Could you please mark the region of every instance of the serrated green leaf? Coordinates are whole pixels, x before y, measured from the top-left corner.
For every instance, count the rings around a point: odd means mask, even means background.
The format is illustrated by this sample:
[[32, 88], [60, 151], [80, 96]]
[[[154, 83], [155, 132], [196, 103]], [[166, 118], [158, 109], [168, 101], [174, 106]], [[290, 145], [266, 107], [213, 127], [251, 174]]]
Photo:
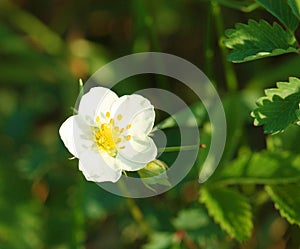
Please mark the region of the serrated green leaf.
[[296, 224], [300, 226], [300, 214], [299, 210], [300, 204], [300, 186], [299, 182], [294, 184], [284, 185], [276, 185], [266, 186], [266, 189], [271, 198], [275, 204], [275, 207], [279, 210], [281, 215], [287, 219], [291, 224]]
[[289, 0], [287, 1], [296, 17], [300, 20], [300, 0]]
[[288, 31], [284, 30], [281, 26], [276, 23], [273, 24], [273, 26], [263, 20], [257, 22], [253, 20], [249, 20], [248, 24], [242, 24], [240, 23], [236, 25], [236, 29], [232, 29], [226, 30], [226, 34], [227, 38], [224, 42], [226, 47], [233, 50], [228, 56], [228, 60], [237, 63], [249, 61], [267, 57], [275, 56], [288, 53], [296, 52], [300, 51], [297, 46], [295, 37]]
[[269, 89], [265, 90], [265, 96], [257, 100], [257, 107], [251, 114], [254, 118], [254, 125], [258, 126], [263, 124], [265, 133], [275, 133], [283, 131], [291, 124], [295, 123], [298, 120], [297, 113], [299, 109], [300, 97], [300, 79], [290, 77], [289, 82], [281, 82], [277, 83], [277, 88]]
[[221, 182], [224, 184], [280, 184], [287, 183], [296, 182], [300, 181], [300, 155], [293, 155], [287, 152], [277, 152], [263, 151], [261, 152], [255, 153], [247, 155], [243, 155], [239, 157], [235, 160], [229, 163], [224, 167], [218, 171], [216, 173], [210, 180], [216, 182]]
[[159, 232], [155, 233], [151, 236], [149, 243], [148, 243], [142, 248], [145, 249], [169, 249], [173, 243], [173, 234], [169, 233], [162, 233], [164, 232], [158, 233]]
[[240, 241], [244, 241], [250, 237], [253, 226], [252, 221], [252, 215], [249, 203], [248, 203], [246, 198], [234, 189], [210, 187], [206, 186], [201, 189], [200, 201], [204, 203], [206, 206], [210, 215], [214, 218], [215, 222], [219, 224], [223, 230], [224, 230], [231, 236], [235, 238]]
[[275, 95], [273, 96], [272, 100], [264, 99], [261, 105], [257, 109], [253, 111], [253, 117], [255, 117], [254, 125], [257, 126], [264, 125], [264, 129], [265, 133], [275, 133], [283, 131], [291, 124], [295, 123], [297, 119], [296, 111], [298, 107], [299, 94], [294, 94], [284, 99], [279, 96]]
[[178, 215], [172, 222], [175, 228], [178, 229], [189, 230], [193, 230], [198, 229], [209, 224], [209, 218], [204, 210], [198, 208], [196, 209], [191, 209], [181, 210]]
[[279, 19], [286, 27], [292, 31], [295, 31], [299, 23], [298, 19], [296, 17], [293, 13], [286, 0], [257, 0], [261, 5], [273, 15]]
[[180, 231], [185, 230], [186, 234], [192, 241], [197, 242], [201, 248], [216, 248], [218, 247], [216, 242], [224, 238], [228, 235], [220, 227], [219, 225], [214, 222], [208, 214], [203, 205], [201, 205], [196, 208], [190, 209], [185, 209], [181, 210], [176, 218], [172, 222], [176, 229]]

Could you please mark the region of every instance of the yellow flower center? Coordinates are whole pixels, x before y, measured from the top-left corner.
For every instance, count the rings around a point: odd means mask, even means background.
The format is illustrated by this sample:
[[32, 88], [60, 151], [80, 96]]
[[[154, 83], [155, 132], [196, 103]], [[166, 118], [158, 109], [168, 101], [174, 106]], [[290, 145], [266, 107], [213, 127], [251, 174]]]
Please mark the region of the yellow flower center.
[[[125, 137], [122, 133], [126, 130], [128, 130], [131, 128], [131, 124], [128, 124], [125, 128], [121, 128], [121, 129], [117, 126], [114, 125], [114, 119], [110, 119], [108, 123], [102, 123], [100, 122], [100, 118], [98, 115], [95, 120], [98, 126], [96, 127], [91, 126], [91, 129], [94, 135], [94, 140], [99, 150], [107, 152], [110, 156], [115, 157], [117, 154], [117, 148], [118, 150], [117, 144], [121, 142], [122, 141], [129, 141], [131, 138], [131, 136], [127, 134]], [[118, 121], [122, 119], [122, 115], [120, 113], [117, 117]], [[108, 118], [110, 117], [110, 113], [108, 112], [107, 111], [106, 116]], [[126, 147], [124, 146], [120, 147], [119, 148], [119, 149], [123, 149]]]
[[112, 124], [103, 124], [101, 125], [100, 125], [94, 134], [95, 136], [95, 141], [99, 150], [103, 150], [109, 153], [110, 156], [116, 156], [116, 146], [113, 135], [113, 131], [111, 125]]

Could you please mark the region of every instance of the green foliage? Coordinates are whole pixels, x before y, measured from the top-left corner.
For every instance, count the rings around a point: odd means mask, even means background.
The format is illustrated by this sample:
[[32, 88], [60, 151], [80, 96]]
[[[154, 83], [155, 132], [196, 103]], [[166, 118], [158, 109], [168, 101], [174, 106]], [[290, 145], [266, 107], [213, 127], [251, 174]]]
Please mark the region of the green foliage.
[[228, 56], [228, 60], [237, 63], [249, 61], [267, 57], [275, 56], [283, 54], [288, 53], [298, 52], [299, 49], [297, 48], [296, 41], [293, 35], [289, 31], [285, 31], [281, 26], [276, 23], [273, 24], [273, 26], [263, 20], [257, 22], [253, 20], [249, 20], [248, 24], [236, 24], [236, 29], [230, 29], [225, 32], [227, 38], [224, 42], [226, 47], [233, 50]]
[[254, 123], [256, 125], [264, 125], [265, 133], [275, 133], [283, 131], [291, 124], [293, 124], [298, 120], [300, 97], [300, 80], [296, 78], [291, 77], [288, 82], [281, 82], [277, 83], [277, 88], [274, 88], [265, 90], [265, 96], [257, 100], [258, 107], [252, 112], [252, 116], [255, 118]]
[[293, 14], [292, 10], [289, 6], [286, 0], [257, 0], [258, 2], [272, 14], [278, 18], [286, 27], [292, 31], [295, 31], [298, 26], [299, 21], [298, 21], [297, 17]]
[[[299, 110], [298, 108], [295, 112], [298, 119], [299, 121], [300, 119], [300, 103], [299, 105]], [[299, 125], [299, 122], [296, 123]]]
[[[225, 145], [224, 152], [222, 157], [222, 161], [230, 160], [234, 155], [240, 143], [241, 138], [243, 133], [244, 126], [251, 123], [251, 118], [249, 115], [254, 106], [254, 102], [257, 97], [255, 91], [241, 91], [238, 93], [234, 93], [223, 97], [223, 105], [225, 110], [227, 126], [231, 128], [227, 130], [226, 147]], [[235, 114], [240, 113], [239, 116]]]
[[276, 135], [268, 136], [267, 137], [266, 141], [268, 150], [274, 153], [278, 152], [287, 151], [294, 155], [300, 154], [299, 139], [300, 135], [300, 131], [299, 126], [293, 125], [295, 126], [290, 126], [286, 131], [281, 133], [277, 133]]
[[289, 0], [287, 1], [290, 6], [291, 7], [294, 14], [299, 20], [300, 18], [300, 1], [298, 0]]
[[198, 242], [201, 247], [206, 248], [214, 248], [217, 246], [216, 242], [216, 238], [224, 238], [225, 234], [220, 228], [217, 224], [215, 224], [209, 216], [203, 205], [199, 206], [199, 204], [196, 208], [184, 209], [179, 212], [176, 218], [173, 219], [172, 223], [179, 233], [184, 232], [183, 236], [189, 239], [187, 240]]
[[[268, 203], [268, 193], [280, 214], [293, 225], [288, 231], [287, 248], [297, 248], [299, 244], [299, 193], [300, 168], [299, 125], [287, 126], [300, 120], [299, 93], [299, 80], [291, 77], [289, 82], [278, 83], [278, 88], [266, 90], [266, 97], [258, 99], [259, 107], [252, 113], [260, 118], [258, 123], [273, 132], [285, 130], [285, 132], [266, 137], [260, 129], [252, 127], [252, 119], [249, 114], [255, 107], [255, 101], [261, 94], [262, 89], [269, 87], [270, 83], [285, 79], [291, 75], [299, 75], [299, 50], [296, 39], [299, 30], [293, 35], [299, 16], [299, 0], [277, 1], [231, 0], [197, 1], [146, 1], [134, 0], [122, 5], [109, 1], [96, 1], [91, 9], [88, 1], [79, 1], [77, 5], [66, 1], [61, 5], [56, 5], [50, 0], [45, 0], [42, 5], [29, 1], [0, 1], [0, 127], [1, 131], [0, 138], [0, 249], [60, 248], [69, 249], [113, 248], [180, 249], [200, 248], [211, 249], [234, 249], [246, 246], [235, 240], [246, 241], [252, 233], [248, 247], [263, 248], [280, 247], [281, 235], [267, 239], [275, 224], [270, 224], [278, 214]], [[132, 52], [161, 51], [179, 55], [195, 64], [201, 69], [205, 68], [221, 98], [226, 112], [228, 138], [224, 154], [218, 170], [206, 183], [199, 185], [196, 178], [210, 148], [210, 138], [213, 131], [205, 108], [200, 101], [162, 121], [157, 114], [157, 129], [165, 129], [169, 147], [181, 144], [176, 121], [188, 128], [196, 118], [202, 143], [208, 147], [201, 149], [196, 163], [186, 178], [173, 189], [161, 195], [145, 199], [130, 200], [113, 195], [91, 182], [86, 182], [80, 171], [76, 160], [68, 160], [69, 155], [59, 139], [58, 128], [65, 118], [72, 114], [72, 108], [81, 87], [78, 83], [78, 78], [86, 79], [108, 61]], [[280, 20], [283, 25], [252, 21], [247, 24], [237, 24], [236, 29], [227, 31], [226, 46], [234, 51], [227, 57], [234, 62], [242, 62], [287, 53], [294, 53], [277, 61], [275, 57], [230, 68], [228, 63], [219, 63], [226, 55], [226, 50], [223, 46], [219, 52], [218, 40], [223, 40], [224, 25], [235, 22], [238, 16], [243, 20], [250, 15], [236, 11], [249, 12], [256, 10], [260, 4]], [[123, 80], [116, 88], [117, 94], [130, 94], [136, 90], [152, 87], [173, 91], [189, 103], [194, 101], [195, 95], [177, 86], [173, 79], [151, 75], [140, 75]], [[155, 182], [168, 185], [165, 165], [157, 162], [138, 172], [149, 187]], [[170, 163], [178, 153], [163, 153], [161, 160]], [[258, 11], [250, 14], [263, 19], [266, 12]], [[195, 20], [201, 21], [203, 29], [195, 29]], [[203, 204], [198, 203], [199, 188]], [[144, 232], [145, 225], [150, 227], [150, 232]], [[230, 85], [229, 78], [239, 83]], [[154, 176], [154, 182], [149, 182], [149, 177]], [[253, 228], [252, 217], [256, 224]]]
[[227, 165], [223, 167], [215, 174], [211, 180], [217, 183], [217, 182], [229, 184], [274, 184], [291, 183], [296, 182], [300, 180], [300, 156], [296, 155], [286, 152], [280, 152], [262, 151], [256, 153], [240, 155], [237, 159], [228, 163]]
[[[249, 149], [244, 148], [237, 154], [237, 158], [232, 161], [228, 160], [230, 157], [225, 158], [223, 165], [210, 180], [212, 184], [221, 185], [240, 185], [251, 184], [248, 186], [254, 186], [257, 184], [269, 184], [266, 189], [282, 216], [286, 218], [292, 224], [299, 224], [299, 217], [298, 212], [300, 203], [297, 197], [299, 190], [300, 164], [298, 138], [299, 129], [295, 126], [288, 130], [288, 132], [275, 135], [267, 138], [267, 150], [251, 153]], [[288, 30], [284, 30], [277, 22], [272, 25], [263, 20], [258, 22], [250, 20], [247, 25], [243, 24], [237, 24], [235, 29], [227, 30], [225, 33], [227, 37], [224, 42], [226, 47], [233, 50], [227, 57], [228, 60], [234, 62], [243, 62], [289, 53], [299, 53], [299, 44], [296, 38], [293, 34], [296, 30], [299, 24], [300, 10], [300, 1], [296, 0], [257, 0], [257, 2], [278, 19]], [[264, 125], [264, 129], [265, 133], [277, 133], [285, 131], [288, 126], [295, 123], [299, 124], [300, 110], [300, 80], [291, 76], [288, 82], [281, 82], [277, 83], [277, 88], [269, 89], [265, 91], [265, 96], [257, 100], [257, 107], [251, 114], [254, 119], [254, 124], [257, 126]], [[282, 76], [282, 72], [272, 70], [272, 78], [274, 75], [274, 80]], [[266, 78], [266, 72], [264, 72], [260, 81], [263, 85]], [[283, 68], [287, 68], [286, 64]], [[262, 87], [258, 84], [258, 88]], [[211, 209], [215, 205], [211, 205]]]
[[280, 185], [274, 185], [266, 186], [266, 189], [271, 198], [274, 202], [275, 203], [275, 207], [279, 210], [282, 216], [286, 218], [289, 222], [289, 223], [294, 224], [300, 225], [300, 215], [299, 211], [300, 203], [300, 199], [299, 195], [300, 187], [299, 183], [292, 183], [294, 184]]
[[155, 233], [151, 238], [149, 243], [142, 248], [145, 249], [167, 249], [172, 248], [173, 240], [173, 235], [169, 233]]
[[200, 201], [204, 203], [207, 208], [209, 213], [220, 226], [231, 236], [239, 241], [243, 241], [247, 239], [251, 236], [251, 232], [253, 227], [252, 220], [252, 215], [249, 203], [245, 197], [234, 189], [225, 188], [210, 187], [206, 187], [201, 189], [200, 196]]
[[205, 212], [199, 208], [195, 209], [188, 209], [180, 211], [177, 217], [173, 220], [173, 224], [177, 229], [190, 230], [194, 230], [208, 225], [210, 221]]

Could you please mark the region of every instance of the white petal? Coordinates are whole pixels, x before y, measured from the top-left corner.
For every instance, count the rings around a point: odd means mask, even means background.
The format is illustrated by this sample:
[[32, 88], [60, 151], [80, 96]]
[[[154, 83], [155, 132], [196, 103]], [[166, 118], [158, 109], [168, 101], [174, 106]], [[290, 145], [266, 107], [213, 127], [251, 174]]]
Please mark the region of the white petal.
[[149, 109], [144, 110], [136, 115], [132, 120], [131, 123], [131, 127], [129, 131], [130, 134], [134, 136], [144, 136], [149, 134], [153, 128], [155, 119], [155, 113], [153, 108], [149, 108]]
[[122, 170], [129, 171], [137, 171], [143, 168], [148, 164], [146, 163], [138, 163], [130, 161], [120, 155], [118, 155], [116, 159], [117, 161], [118, 166], [122, 168]]
[[88, 126], [82, 119], [79, 115], [75, 115], [68, 118], [61, 126], [59, 130], [59, 133], [62, 140], [64, 144], [67, 148], [71, 154], [78, 158], [79, 154], [83, 152], [87, 148], [91, 147], [93, 143], [91, 137], [91, 133]]
[[147, 137], [143, 139], [132, 137], [129, 141], [123, 142], [118, 145], [119, 147], [117, 157], [118, 158], [120, 157], [132, 162], [133, 163], [142, 164], [146, 164], [151, 161], [155, 159], [157, 155], [157, 149], [155, 144], [151, 138]]
[[[140, 95], [132, 94], [134, 95], [125, 95], [116, 100], [112, 106], [111, 113], [115, 121], [115, 125], [121, 128], [125, 128], [128, 124], [132, 124], [129, 132], [129, 135], [131, 131], [133, 135], [147, 135], [152, 129], [154, 124], [155, 116], [154, 108], [151, 104], [149, 100]], [[121, 115], [122, 119], [117, 118]]]
[[79, 168], [83, 173], [85, 177], [88, 181], [99, 182], [108, 182], [106, 181], [114, 182], [118, 181], [121, 176], [121, 169], [117, 166], [116, 161], [116, 159], [105, 154], [105, 153], [101, 154], [97, 152], [91, 151], [86, 151], [86, 152], [80, 155], [79, 162]]
[[107, 88], [101, 87], [93, 87], [95, 88], [91, 88], [89, 92], [82, 96], [81, 101], [80, 99], [79, 109], [78, 111], [80, 115], [84, 117], [90, 124], [94, 123], [96, 116], [100, 116], [100, 119], [105, 118], [105, 114], [110, 111], [111, 108], [113, 104], [118, 98], [118, 97], [114, 92]]

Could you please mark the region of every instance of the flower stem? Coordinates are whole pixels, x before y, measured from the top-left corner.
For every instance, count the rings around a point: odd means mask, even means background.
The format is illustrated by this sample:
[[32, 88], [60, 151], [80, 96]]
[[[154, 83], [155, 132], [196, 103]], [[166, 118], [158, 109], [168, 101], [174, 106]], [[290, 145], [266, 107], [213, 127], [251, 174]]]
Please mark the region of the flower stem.
[[207, 15], [206, 19], [205, 36], [204, 54], [205, 58], [205, 62], [206, 62], [204, 66], [205, 66], [204, 71], [205, 73], [211, 81], [213, 81], [215, 87], [215, 79], [213, 71], [214, 59], [214, 54], [212, 36], [212, 5], [210, 1], [208, 1], [207, 6]]
[[134, 199], [130, 198], [126, 198], [126, 202], [130, 210], [131, 214], [141, 229], [144, 233], [145, 235], [150, 236], [151, 234], [151, 229], [144, 217], [142, 212], [136, 203]]
[[227, 88], [230, 92], [234, 92], [238, 90], [238, 82], [234, 68], [232, 64], [227, 61], [227, 50], [223, 43], [224, 38], [223, 31], [224, 33], [224, 28], [222, 15], [219, 4], [215, 1], [212, 1], [212, 13], [215, 20], [216, 29], [219, 39], [219, 47], [221, 51], [222, 56], [222, 60], [224, 68], [226, 83]]
[[200, 145], [196, 145], [184, 146], [177, 146], [161, 148], [158, 149], [158, 152], [170, 152], [185, 151], [196, 150], [200, 148], [204, 148], [207, 146], [203, 144]]
[[[151, 234], [151, 229], [144, 216], [141, 210], [133, 198], [126, 198], [126, 203], [132, 216], [134, 219], [146, 236], [150, 236]], [[129, 194], [127, 189], [122, 180], [121, 179], [118, 183], [119, 186], [122, 193], [126, 196]]]

